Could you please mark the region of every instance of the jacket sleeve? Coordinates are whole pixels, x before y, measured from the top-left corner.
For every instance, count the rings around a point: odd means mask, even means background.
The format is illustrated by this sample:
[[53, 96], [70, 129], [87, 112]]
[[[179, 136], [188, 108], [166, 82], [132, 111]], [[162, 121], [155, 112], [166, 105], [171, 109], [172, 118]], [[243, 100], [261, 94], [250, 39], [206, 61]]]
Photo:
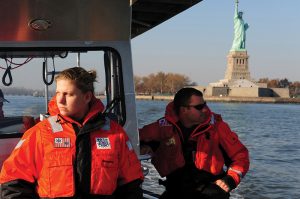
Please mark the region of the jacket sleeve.
[[35, 198], [35, 182], [37, 178], [39, 165], [41, 161], [37, 161], [37, 158], [40, 157], [40, 153], [39, 144], [35, 141], [39, 138], [37, 138], [37, 134], [34, 127], [26, 132], [16, 146], [7, 160], [3, 164], [2, 169], [0, 175], [0, 182], [2, 191], [1, 195], [1, 199], [20, 199]]
[[146, 125], [140, 129], [139, 128], [139, 133], [140, 141], [145, 142], [155, 141], [159, 141], [160, 139], [160, 134], [158, 122], [157, 121], [150, 124]]
[[22, 180], [14, 180], [5, 183], [1, 185], [0, 190], [0, 199], [37, 199], [39, 198], [36, 193], [35, 190], [35, 184]]
[[246, 174], [249, 169], [250, 162], [249, 159], [249, 154], [248, 150], [242, 143], [235, 132], [231, 131], [227, 123], [223, 122], [219, 122], [221, 123], [218, 126], [218, 133], [220, 137], [220, 142], [221, 146], [225, 151], [228, 157], [230, 158], [231, 162], [228, 169], [227, 173], [227, 177], [226, 175], [223, 180], [229, 185], [231, 189], [235, 188], [240, 182], [241, 180]]
[[159, 147], [161, 138], [160, 131], [158, 123], [158, 121], [155, 122], [147, 125], [146, 124], [143, 128], [139, 129], [140, 143], [141, 151], [144, 146], [148, 146], [151, 148], [152, 152], [155, 152], [158, 148]]
[[120, 163], [117, 193], [121, 193], [122, 199], [129, 199], [133, 198], [142, 199], [142, 192], [140, 186], [140, 185], [144, 178], [141, 167], [140, 161], [139, 161], [131, 143], [128, 137], [122, 128], [120, 127], [120, 160], [119, 158]]

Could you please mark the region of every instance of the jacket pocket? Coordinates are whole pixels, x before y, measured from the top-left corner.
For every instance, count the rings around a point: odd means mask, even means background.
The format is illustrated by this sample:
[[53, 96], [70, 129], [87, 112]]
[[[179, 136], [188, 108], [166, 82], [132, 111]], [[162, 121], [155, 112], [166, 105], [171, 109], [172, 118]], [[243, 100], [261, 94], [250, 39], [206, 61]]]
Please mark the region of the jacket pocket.
[[117, 186], [118, 173], [119, 169], [119, 162], [116, 154], [108, 154], [102, 153], [104, 154], [97, 154], [94, 158], [93, 156], [92, 165], [91, 187], [91, 192], [94, 194], [106, 195], [110, 195], [113, 193]]
[[74, 181], [72, 155], [67, 156], [69, 155], [56, 154], [56, 155], [52, 157], [49, 161], [49, 179], [50, 193], [50, 197], [64, 197], [73, 196], [74, 194]]

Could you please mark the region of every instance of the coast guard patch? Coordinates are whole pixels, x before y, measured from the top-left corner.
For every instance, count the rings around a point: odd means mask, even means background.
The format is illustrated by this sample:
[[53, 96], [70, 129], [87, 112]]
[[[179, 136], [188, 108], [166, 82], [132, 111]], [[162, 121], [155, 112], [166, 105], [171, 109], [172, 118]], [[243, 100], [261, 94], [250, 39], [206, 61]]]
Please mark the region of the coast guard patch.
[[110, 141], [109, 138], [96, 138], [96, 143], [97, 149], [111, 149]]
[[54, 148], [70, 148], [71, 146], [71, 142], [70, 138], [54, 138]]
[[164, 118], [161, 119], [157, 122], [159, 122], [159, 126], [171, 126], [171, 124]]
[[169, 139], [168, 140], [166, 143], [167, 146], [175, 145], [176, 144], [175, 137], [173, 137]]

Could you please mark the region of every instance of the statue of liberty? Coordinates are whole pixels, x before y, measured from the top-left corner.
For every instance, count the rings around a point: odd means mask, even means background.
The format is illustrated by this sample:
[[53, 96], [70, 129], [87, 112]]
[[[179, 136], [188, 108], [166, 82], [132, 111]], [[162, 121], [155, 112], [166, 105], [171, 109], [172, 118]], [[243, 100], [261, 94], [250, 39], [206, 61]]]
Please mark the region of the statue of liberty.
[[246, 31], [249, 27], [247, 23], [244, 23], [244, 21], [242, 17], [243, 16], [243, 12], [240, 11], [239, 13], [238, 8], [238, 0], [236, 0], [235, 5], [234, 24], [234, 38], [232, 46], [231, 51], [238, 51], [245, 50], [246, 44]]

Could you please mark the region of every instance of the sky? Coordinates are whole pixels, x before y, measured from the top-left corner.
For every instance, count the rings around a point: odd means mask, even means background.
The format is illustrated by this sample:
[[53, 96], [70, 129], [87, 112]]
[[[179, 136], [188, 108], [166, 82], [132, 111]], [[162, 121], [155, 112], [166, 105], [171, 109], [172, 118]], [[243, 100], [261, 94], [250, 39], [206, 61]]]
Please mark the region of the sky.
[[[168, 73], [169, 72], [184, 74], [199, 85], [206, 86], [211, 82], [215, 82], [224, 78], [227, 62], [227, 56], [230, 50], [232, 44], [234, 31], [233, 26], [234, 4], [235, 0], [204, 0], [188, 10], [174, 17], [170, 20], [136, 38], [132, 42], [133, 62], [135, 75], [143, 76], [160, 71]], [[275, 78], [287, 78], [291, 81], [300, 81], [300, 11], [300, 0], [239, 0], [239, 10], [244, 12], [243, 19], [250, 26], [246, 33], [246, 47], [249, 57], [249, 68], [251, 76], [255, 80], [266, 77], [270, 79]]]
[[[216, 82], [224, 77], [226, 69], [227, 59], [226, 57], [230, 50], [233, 39], [233, 26], [234, 4], [235, 0], [204, 0], [191, 8], [177, 15], [171, 19], [132, 40], [132, 53], [134, 74], [140, 76], [146, 76], [152, 73], [156, 73], [161, 71], [167, 73], [178, 73], [188, 76], [192, 82], [196, 82], [198, 85], [206, 86], [211, 82]], [[277, 78], [287, 78], [291, 81], [300, 81], [300, 38], [299, 40], [300, 32], [300, 0], [239, 0], [239, 10], [244, 12], [243, 19], [250, 26], [246, 33], [247, 34], [246, 47], [249, 57], [249, 68], [252, 78], [256, 80], [266, 77], [270, 79]], [[35, 88], [40, 88], [43, 86], [40, 74], [37, 81], [32, 76], [36, 73], [42, 74], [42, 71], [33, 69], [29, 71], [23, 68], [13, 70], [12, 73], [14, 80], [13, 86], [21, 86]], [[92, 54], [88, 56], [82, 55], [83, 65], [93, 66], [101, 64], [96, 61], [97, 55]], [[76, 66], [76, 57], [73, 62], [64, 63], [64, 65], [71, 66]], [[104, 76], [98, 73], [100, 77], [99, 85], [103, 83]], [[34, 65], [41, 64], [34, 60], [30, 63], [34, 68]], [[0, 70], [1, 78], [4, 71]], [[56, 65], [63, 65], [59, 61]], [[5, 64], [1, 61], [0, 65]], [[0, 83], [0, 87], [4, 86]]]

